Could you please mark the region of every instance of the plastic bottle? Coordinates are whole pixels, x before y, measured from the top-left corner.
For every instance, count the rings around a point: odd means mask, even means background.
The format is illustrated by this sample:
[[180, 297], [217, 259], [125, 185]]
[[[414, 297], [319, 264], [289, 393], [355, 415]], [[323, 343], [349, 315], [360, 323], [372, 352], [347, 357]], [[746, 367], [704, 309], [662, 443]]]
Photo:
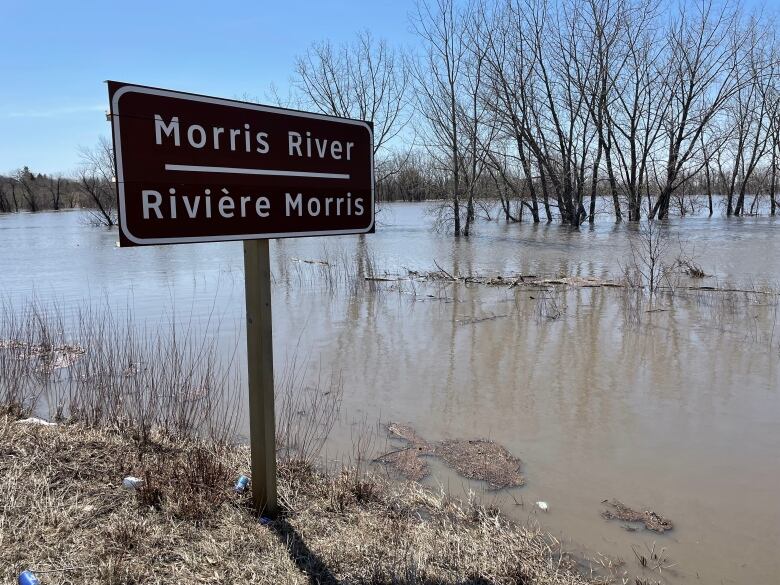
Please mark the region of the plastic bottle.
[[233, 489], [240, 494], [246, 490], [249, 483], [249, 479], [246, 475], [241, 475], [238, 479]]

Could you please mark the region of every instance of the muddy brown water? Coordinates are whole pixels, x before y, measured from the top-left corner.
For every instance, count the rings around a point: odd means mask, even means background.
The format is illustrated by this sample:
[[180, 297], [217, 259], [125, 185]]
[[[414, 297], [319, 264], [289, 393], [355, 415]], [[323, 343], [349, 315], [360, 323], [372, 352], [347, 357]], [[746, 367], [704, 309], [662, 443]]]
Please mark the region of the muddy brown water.
[[[461, 495], [470, 490], [519, 520], [537, 522], [563, 540], [567, 549], [596, 559], [596, 551], [623, 560], [628, 574], [669, 583], [777, 583], [780, 567], [780, 364], [778, 309], [774, 300], [752, 295], [721, 297], [716, 293], [685, 293], [638, 303], [622, 290], [574, 287], [563, 292], [410, 282], [377, 284], [378, 292], [351, 288], [338, 271], [302, 260], [324, 260], [357, 273], [357, 259], [393, 273], [434, 269], [434, 260], [453, 273], [490, 275], [500, 273], [617, 277], [627, 256], [629, 226], [604, 221], [576, 232], [554, 225], [479, 224], [476, 237], [458, 240], [432, 231], [423, 205], [397, 204], [384, 206], [375, 236], [292, 240], [273, 243], [275, 352], [278, 365], [295, 349], [308, 360], [307, 376], [312, 384], [323, 370], [338, 370], [344, 382], [343, 412], [326, 449], [331, 460], [348, 458], [355, 436], [381, 420], [409, 423], [428, 440], [483, 438], [495, 440], [521, 459], [525, 486], [497, 492], [463, 478], [433, 459], [427, 484]], [[34, 296], [43, 302], [55, 301], [66, 314], [88, 302], [107, 302], [120, 311], [131, 308], [137, 321], [210, 320], [225, 351], [243, 348], [243, 287], [241, 247], [239, 243], [116, 249], [116, 233], [85, 226], [80, 212], [0, 215], [0, 295], [18, 305]], [[689, 218], [669, 221], [669, 238], [681, 237], [711, 278], [705, 283], [778, 288], [780, 277], [780, 222], [766, 218]], [[638, 510], [651, 509], [674, 522], [674, 529], [662, 535], [640, 530], [632, 532], [600, 516], [604, 499], [617, 499]], [[673, 566], [659, 571], [641, 570], [633, 551], [644, 554], [654, 545]], [[373, 443], [377, 453], [392, 444], [379, 436]], [[549, 503], [546, 514], [532, 506], [539, 499]]]

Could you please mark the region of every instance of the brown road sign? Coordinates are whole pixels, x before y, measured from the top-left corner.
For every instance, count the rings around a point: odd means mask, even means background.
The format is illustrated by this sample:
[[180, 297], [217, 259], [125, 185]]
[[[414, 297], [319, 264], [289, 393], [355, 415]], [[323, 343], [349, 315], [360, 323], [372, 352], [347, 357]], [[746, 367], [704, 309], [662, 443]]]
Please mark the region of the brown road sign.
[[368, 122], [108, 81], [116, 166], [121, 246], [369, 233], [374, 231], [373, 132]]

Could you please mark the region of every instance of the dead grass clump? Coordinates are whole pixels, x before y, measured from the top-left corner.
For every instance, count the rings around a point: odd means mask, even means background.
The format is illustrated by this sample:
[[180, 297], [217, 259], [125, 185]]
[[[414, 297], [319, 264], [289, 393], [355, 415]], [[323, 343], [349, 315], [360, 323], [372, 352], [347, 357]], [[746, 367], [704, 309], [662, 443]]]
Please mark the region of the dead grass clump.
[[414, 481], [420, 481], [429, 475], [429, 467], [426, 461], [420, 455], [429, 454], [421, 451], [422, 447], [416, 445], [412, 445], [407, 447], [381, 455], [374, 460], [391, 468], [398, 474], [407, 479]]
[[395, 422], [392, 422], [387, 425], [388, 432], [392, 437], [401, 439], [414, 445], [427, 446], [427, 442], [420, 436], [419, 436], [414, 428], [410, 426]]
[[385, 453], [374, 460], [387, 466], [403, 477], [415, 481], [420, 481], [429, 475], [429, 467], [423, 456], [433, 454], [434, 447], [421, 437], [411, 426], [392, 422], [387, 425], [388, 434], [392, 437], [408, 443], [407, 447]]
[[493, 489], [499, 489], [524, 485], [524, 479], [520, 472], [521, 462], [504, 447], [492, 441], [484, 440], [446, 440], [436, 443], [433, 454], [439, 457], [465, 477], [486, 482]]
[[669, 520], [650, 510], [646, 510], [642, 512], [632, 509], [616, 499], [607, 504], [610, 508], [602, 512], [602, 517], [608, 520], [618, 520], [633, 523], [643, 523], [647, 529], [657, 532], [662, 533], [673, 528], [673, 523]]
[[13, 339], [0, 340], [0, 350], [7, 351], [17, 360], [30, 360], [35, 362], [34, 368], [43, 373], [50, 373], [58, 369], [68, 368], [84, 355], [85, 349], [77, 345], [65, 344], [54, 346], [49, 343], [34, 343]]
[[189, 520], [198, 524], [210, 516], [224, 504], [230, 501], [232, 496], [228, 488], [235, 479], [235, 471], [227, 467], [219, 448], [194, 441], [184, 448], [164, 449], [145, 453], [141, 461], [128, 468], [125, 474], [141, 477], [144, 481], [142, 487], [137, 490], [139, 504], [144, 507], [168, 511], [174, 518]]
[[405, 441], [409, 446], [380, 455], [375, 461], [386, 465], [405, 478], [415, 481], [420, 481], [428, 475], [428, 466], [423, 457], [428, 456], [438, 457], [465, 477], [486, 482], [491, 489], [499, 489], [524, 485], [524, 480], [520, 472], [521, 461], [510, 453], [506, 448], [492, 441], [482, 439], [474, 440], [447, 440], [431, 443], [420, 436], [411, 426], [398, 423], [391, 423], [386, 426], [391, 437]]
[[0, 404], [0, 418], [5, 417], [9, 417], [13, 420], [16, 420], [28, 418], [32, 412], [32, 407], [15, 401], [7, 403]]

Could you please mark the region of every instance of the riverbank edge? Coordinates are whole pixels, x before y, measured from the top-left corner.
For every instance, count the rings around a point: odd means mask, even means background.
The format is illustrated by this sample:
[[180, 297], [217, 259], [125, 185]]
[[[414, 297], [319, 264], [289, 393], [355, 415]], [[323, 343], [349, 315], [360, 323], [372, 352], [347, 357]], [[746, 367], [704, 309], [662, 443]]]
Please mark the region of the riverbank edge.
[[[11, 583], [26, 568], [37, 573], [43, 585], [50, 583], [430, 583], [467, 583], [582, 584], [599, 582], [582, 574], [572, 559], [562, 553], [558, 542], [537, 528], [516, 525], [496, 510], [483, 507], [474, 501], [460, 502], [412, 482], [396, 483], [354, 467], [326, 475], [303, 463], [279, 460], [279, 496], [283, 513], [275, 521], [258, 520], [248, 496], [232, 490], [236, 478], [250, 467], [246, 447], [218, 445], [154, 434], [151, 440], [136, 437], [125, 429], [91, 428], [78, 424], [41, 425], [21, 423], [13, 413], [0, 411], [0, 579]], [[145, 480], [140, 490], [122, 488], [122, 478], [130, 474]]]

